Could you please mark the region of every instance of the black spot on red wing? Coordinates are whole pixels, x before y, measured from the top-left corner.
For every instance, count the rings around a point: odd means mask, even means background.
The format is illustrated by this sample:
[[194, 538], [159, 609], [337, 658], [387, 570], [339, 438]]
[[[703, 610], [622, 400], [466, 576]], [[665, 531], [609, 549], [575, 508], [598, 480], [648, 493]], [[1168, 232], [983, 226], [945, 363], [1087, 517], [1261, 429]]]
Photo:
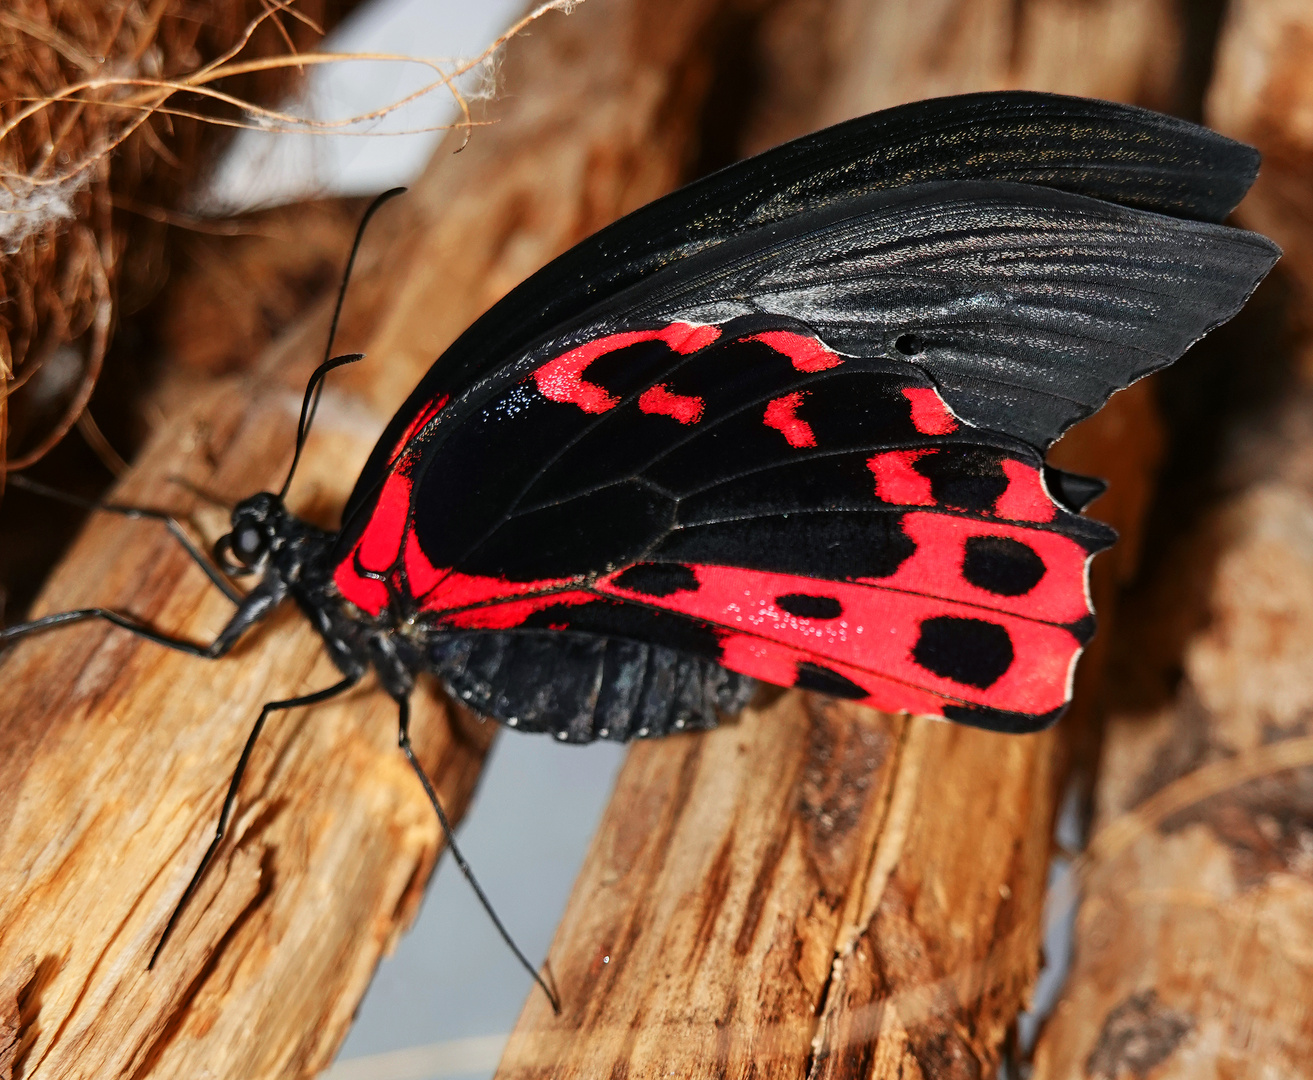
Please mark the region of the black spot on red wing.
[[1022, 542], [1005, 537], [987, 536], [974, 536], [967, 539], [962, 567], [963, 576], [970, 584], [1000, 596], [1014, 597], [1024, 595], [1033, 589], [1045, 575], [1047, 568], [1038, 553]]
[[843, 606], [839, 600], [830, 596], [801, 593], [790, 593], [775, 597], [775, 604], [784, 611], [800, 617], [825, 620], [837, 618], [843, 613]]
[[964, 724], [988, 730], [1011, 734], [1029, 733], [1042, 730], [1052, 725], [1066, 712], [1066, 704], [1044, 714], [1032, 714], [994, 709], [984, 706], [950, 704], [943, 706], [943, 713], [946, 718]]
[[921, 456], [913, 464], [914, 469], [931, 481], [932, 496], [936, 502], [944, 506], [963, 510], [983, 512], [991, 511], [997, 499], [1007, 490], [1009, 482], [1003, 470], [1001, 458], [997, 453], [966, 448], [956, 448], [950, 452], [933, 453]]
[[686, 565], [674, 563], [639, 563], [630, 567], [613, 579], [613, 584], [620, 588], [652, 597], [665, 597], [681, 591], [696, 591], [699, 587], [699, 582], [693, 570]]
[[1096, 628], [1096, 618], [1094, 614], [1087, 614], [1082, 618], [1068, 625], [1068, 629], [1082, 646], [1088, 643], [1094, 635]]
[[921, 625], [919, 638], [911, 653], [917, 664], [936, 675], [965, 685], [986, 689], [994, 684], [1012, 665], [1015, 655], [1010, 636], [1004, 626], [978, 619], [939, 616], [924, 620]]
[[843, 675], [821, 665], [808, 661], [802, 661], [797, 664], [794, 686], [799, 688], [818, 692], [845, 699], [859, 699], [868, 696], [868, 691]]

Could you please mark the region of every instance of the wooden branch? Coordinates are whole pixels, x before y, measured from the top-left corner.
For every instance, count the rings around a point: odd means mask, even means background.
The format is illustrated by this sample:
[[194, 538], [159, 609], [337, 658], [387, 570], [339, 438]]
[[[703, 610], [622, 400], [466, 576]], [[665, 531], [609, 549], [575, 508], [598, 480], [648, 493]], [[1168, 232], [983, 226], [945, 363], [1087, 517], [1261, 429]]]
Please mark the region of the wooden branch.
[[[395, 715], [384, 696], [365, 687], [336, 703], [275, 717], [256, 751], [229, 838], [153, 972], [145, 966], [167, 918], [207, 844], [237, 752], [263, 702], [329, 684], [337, 678], [314, 635], [294, 611], [285, 611], [222, 663], [205, 664], [94, 624], [49, 634], [14, 647], [0, 666], [0, 1062], [23, 1077], [292, 1077], [312, 1074], [331, 1060], [378, 959], [412, 916], [438, 850], [437, 824], [395, 747]], [[596, 1], [568, 18], [552, 15], [510, 48], [506, 62], [507, 94], [457, 157], [450, 139], [408, 199], [387, 208], [365, 251], [338, 346], [371, 354], [363, 369], [332, 384], [294, 492], [294, 510], [331, 523], [378, 429], [441, 349], [496, 297], [554, 254], [612, 218], [671, 188], [685, 169], [707, 80], [708, 23], [722, 6], [712, 0]], [[262, 358], [260, 379], [217, 382], [158, 433], [116, 495], [125, 500], [193, 508], [167, 477], [177, 474], [234, 499], [277, 484], [288, 463], [301, 384], [324, 344], [323, 310]], [[212, 637], [232, 609], [158, 529], [96, 515], [39, 601], [43, 611], [106, 603], [198, 640]], [[416, 694], [416, 738], [421, 758], [456, 818], [469, 797], [493, 730], [466, 718], [450, 725], [432, 694]], [[16, 1047], [6, 1027], [15, 995], [20, 1008]]]
[[[1062, 737], [1074, 720], [1039, 736], [1011, 737], [923, 720], [892, 717], [792, 691], [708, 735], [675, 737], [632, 750], [549, 955], [566, 1006], [560, 1018], [531, 996], [505, 1053], [497, 1080], [607, 1076], [977, 1077], [991, 1072], [1034, 978]], [[931, 4], [887, 0], [859, 7], [836, 4], [810, 26], [832, 44], [831, 82], [818, 87], [811, 114], [817, 124], [927, 95], [1017, 84], [1142, 101], [1175, 82], [1180, 39], [1169, 4]], [[1140, 520], [1148, 500], [1160, 440], [1146, 385], [1120, 394], [1104, 412], [1062, 441], [1054, 457], [1068, 467], [1111, 477], [1116, 495], [1095, 509], [1133, 539], [1119, 557], [1097, 564], [1096, 593], [1105, 601], [1133, 564]], [[775, 142], [760, 115], [748, 131], [754, 146]], [[762, 40], [790, 14], [784, 4], [764, 24]], [[798, 85], [792, 74], [767, 72], [763, 84]], [[795, 102], [780, 136], [795, 134], [800, 112]], [[1095, 651], [1081, 678], [1095, 681], [1099, 656]]]
[[1300, 5], [1270, 0], [1236, 0], [1230, 7], [1217, 50], [1215, 71], [1206, 102], [1208, 122], [1225, 134], [1250, 141], [1263, 152], [1263, 163], [1252, 191], [1237, 211], [1245, 226], [1272, 236], [1285, 250], [1280, 266], [1306, 297], [1313, 294], [1313, 234], [1308, 164], [1310, 147], [1308, 128], [1301, 122], [1313, 84], [1308, 65], [1313, 52], [1313, 14]]
[[[1313, 343], [1302, 307], [1313, 287], [1313, 189], [1309, 185], [1307, 136], [1298, 105], [1313, 89], [1313, 13], [1301, 5], [1252, 0], [1233, 5], [1219, 49], [1207, 113], [1220, 131], [1256, 143], [1265, 155], [1259, 181], [1238, 212], [1244, 224], [1267, 232], [1287, 249], [1280, 267], [1293, 300], [1283, 356], [1247, 311], [1249, 331], [1230, 334], [1229, 366], [1252, 384], [1277, 388], [1261, 409], [1209, 435], [1228, 450], [1219, 466], [1233, 490], [1161, 558], [1162, 571], [1136, 605], [1143, 616], [1127, 623], [1097, 789], [1097, 818], [1077, 925], [1074, 969], [1035, 1054], [1036, 1079], [1225, 1076], [1238, 1078], [1306, 1075], [1313, 1052], [1309, 1010], [1313, 995], [1313, 829], [1310, 653], [1313, 649], [1313, 387], [1307, 362]], [[1172, 814], [1154, 812], [1167, 801]]]
[[[1313, 702], [1307, 659], [1313, 644], [1313, 496], [1306, 479], [1312, 459], [1313, 387], [1304, 382], [1276, 414], [1268, 414], [1266, 438], [1251, 432], [1250, 449], [1266, 459], [1246, 463], [1264, 478], [1223, 506], [1170, 554], [1177, 568], [1143, 601], [1144, 617], [1123, 647], [1138, 655], [1127, 676], [1131, 684], [1162, 681], [1161, 664], [1175, 660], [1185, 668], [1178, 690], [1167, 703], [1124, 687], [1121, 706], [1109, 718], [1097, 792], [1098, 814], [1076, 927], [1074, 968], [1036, 1051], [1034, 1076], [1040, 1080], [1111, 1080], [1122, 1075], [1263, 1077], [1305, 1075], [1313, 1054], [1308, 1002], [1313, 999], [1313, 873], [1310, 784], [1313, 747], [1307, 718]], [[1184, 642], [1171, 640], [1183, 622], [1195, 627]], [[1166, 798], [1173, 813], [1152, 812]]]

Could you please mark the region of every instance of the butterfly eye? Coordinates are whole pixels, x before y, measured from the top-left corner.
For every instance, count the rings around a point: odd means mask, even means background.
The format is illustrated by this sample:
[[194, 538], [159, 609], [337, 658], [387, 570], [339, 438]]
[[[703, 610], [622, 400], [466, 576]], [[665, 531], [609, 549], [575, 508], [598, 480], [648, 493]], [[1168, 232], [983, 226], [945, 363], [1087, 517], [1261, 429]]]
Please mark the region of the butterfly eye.
[[231, 548], [234, 555], [239, 561], [248, 566], [256, 562], [264, 547], [264, 537], [258, 528], [248, 525], [238, 529], [232, 534]]

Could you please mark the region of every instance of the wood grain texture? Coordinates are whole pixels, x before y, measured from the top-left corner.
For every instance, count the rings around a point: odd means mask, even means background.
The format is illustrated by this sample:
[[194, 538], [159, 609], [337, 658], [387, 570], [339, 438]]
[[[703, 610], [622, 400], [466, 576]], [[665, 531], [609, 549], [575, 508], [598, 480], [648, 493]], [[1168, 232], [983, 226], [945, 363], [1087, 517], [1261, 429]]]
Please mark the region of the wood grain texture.
[[[591, 1077], [981, 1077], [995, 1071], [1004, 1039], [1034, 980], [1055, 794], [1063, 768], [1064, 726], [1036, 736], [1011, 737], [867, 710], [790, 691], [715, 732], [633, 749], [549, 955], [566, 1006], [560, 1018], [531, 996], [505, 1052], [497, 1080]], [[766, 95], [745, 117], [740, 146], [757, 150], [813, 126], [932, 94], [1022, 85], [1163, 105], [1178, 77], [1179, 31], [1169, 3], [854, 2], [775, 5], [759, 22], [753, 50]], [[1134, 540], [1149, 497], [1161, 441], [1147, 386], [1125, 392], [1060, 443], [1054, 458], [1072, 469], [1111, 477], [1117, 494], [1094, 509]], [[1097, 564], [1096, 594], [1105, 598], [1134, 567], [1135, 542], [1120, 555]], [[811, 36], [792, 51], [781, 43], [787, 27], [805, 26]], [[1098, 675], [1096, 652], [1081, 678]]]
[[[1036, 1049], [1036, 1080], [1108, 1080], [1129, 1074], [1161, 1080], [1206, 1076], [1243, 1078], [1308, 1076], [1313, 1046], [1313, 769], [1280, 766], [1310, 759], [1313, 703], [1313, 429], [1313, 340], [1303, 308], [1313, 284], [1312, 144], [1304, 117], [1313, 93], [1313, 13], [1306, 4], [1245, 0], [1230, 6], [1208, 99], [1207, 117], [1221, 132], [1258, 144], [1265, 157], [1258, 183], [1236, 214], [1247, 226], [1265, 231], [1287, 249], [1281, 268], [1291, 323], [1276, 340], [1261, 332], [1231, 334], [1227, 363], [1247, 384], [1239, 396], [1247, 408], [1223, 410], [1208, 437], [1222, 449], [1214, 478], [1224, 495], [1161, 558], [1153, 586], [1133, 599], [1138, 617], [1125, 622], [1097, 791], [1096, 832], [1076, 929], [1075, 964], [1062, 998]], [[1149, 809], [1170, 796], [1176, 812], [1146, 818]]]
[[[277, 717], [257, 750], [229, 840], [153, 973], [144, 967], [165, 921], [205, 847], [237, 752], [262, 702], [326, 685], [336, 678], [313, 634], [292, 611], [284, 611], [220, 664], [205, 664], [90, 624], [22, 643], [0, 665], [0, 984], [20, 1007], [16, 1046], [0, 1026], [0, 1060], [22, 1077], [291, 1077], [311, 1075], [330, 1061], [377, 962], [412, 916], [438, 850], [437, 825], [395, 748], [394, 709], [367, 686], [336, 703]], [[338, 346], [370, 353], [363, 370], [336, 382], [325, 401], [293, 497], [293, 509], [330, 524], [384, 419], [441, 349], [497, 296], [567, 245], [676, 183], [693, 152], [708, 71], [714, 1], [588, 3], [571, 17], [551, 15], [507, 52], [505, 96], [457, 157], [450, 139], [408, 198], [387, 208], [368, 241]], [[220, 382], [194, 394], [152, 441], [116, 495], [186, 512], [191, 504], [166, 478], [179, 473], [230, 499], [278, 484], [289, 459], [301, 384], [323, 345], [323, 309], [265, 354], [254, 377]], [[158, 530], [104, 516], [94, 518], [39, 601], [42, 612], [105, 602], [197, 639], [213, 636], [231, 609]], [[466, 718], [450, 723], [432, 693], [416, 694], [416, 737], [421, 758], [457, 818], [475, 782], [492, 730]], [[223, 524], [209, 519], [210, 540]]]
[[1208, 122], [1222, 132], [1258, 146], [1263, 154], [1263, 166], [1254, 187], [1238, 213], [1248, 227], [1272, 236], [1286, 250], [1281, 266], [1308, 296], [1313, 290], [1313, 190], [1308, 181], [1313, 160], [1313, 131], [1307, 119], [1313, 98], [1313, 73], [1308, 66], [1313, 55], [1313, 10], [1298, 0], [1235, 0], [1229, 7], [1217, 48], [1215, 75], [1210, 85], [1206, 106]]
[[[1244, 1078], [1304, 1076], [1313, 1057], [1313, 828], [1313, 768], [1269, 768], [1248, 780], [1242, 774], [1211, 796], [1187, 798], [1176, 812], [1124, 832], [1151, 799], [1191, 784], [1201, 769], [1245, 770], [1250, 757], [1310, 742], [1313, 687], [1306, 661], [1313, 641], [1313, 395], [1307, 385], [1272, 426], [1300, 444], [1281, 469], [1227, 502], [1170, 555], [1177, 568], [1144, 603], [1145, 617], [1123, 648], [1135, 648], [1142, 664], [1176, 660], [1185, 672], [1167, 702], [1115, 710], [1109, 719], [1098, 788], [1095, 856], [1087, 876], [1076, 928], [1076, 964], [1036, 1051], [1034, 1076], [1047, 1080], [1114, 1080], [1129, 1073], [1166, 1080], [1211, 1076]], [[1171, 638], [1184, 613], [1195, 626], [1175, 651], [1147, 638]], [[1280, 453], [1274, 438], [1255, 439], [1250, 448]], [[1128, 838], [1124, 844], [1103, 841], [1115, 832]]]

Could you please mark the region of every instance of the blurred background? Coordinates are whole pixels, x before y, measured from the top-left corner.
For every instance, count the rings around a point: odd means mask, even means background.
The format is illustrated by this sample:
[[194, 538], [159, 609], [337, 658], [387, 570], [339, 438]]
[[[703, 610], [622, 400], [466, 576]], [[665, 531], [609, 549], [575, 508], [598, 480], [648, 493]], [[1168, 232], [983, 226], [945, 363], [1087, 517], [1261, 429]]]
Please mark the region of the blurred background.
[[[455, 332], [560, 249], [665, 190], [781, 141], [859, 113], [937, 94], [1020, 87], [1125, 100], [1207, 124], [1264, 150], [1264, 174], [1236, 220], [1285, 245], [1287, 257], [1243, 314], [1160, 378], [1136, 386], [1054, 448], [1056, 462], [1113, 480], [1091, 512], [1118, 527], [1123, 541], [1095, 564], [1102, 631], [1081, 670], [1077, 706], [1048, 744], [1052, 786], [1034, 808], [1052, 842], [1033, 855], [1051, 884], [1042, 975], [997, 1008], [999, 1036], [972, 1042], [976, 1072], [945, 1064], [939, 1075], [1067, 1077], [1307, 1076], [1313, 1056], [1313, 772], [1304, 766], [1313, 715], [1313, 378], [1307, 310], [1313, 213], [1313, 4], [1294, 0], [589, 0], [568, 14], [554, 10], [502, 48], [482, 54], [524, 10], [504, 0], [302, 0], [285, 6], [241, 0], [80, 7], [23, 0], [0, 14], [3, 283], [0, 353], [9, 388], [0, 406], [0, 446], [11, 468], [84, 497], [98, 497], [207, 387], [251, 377], [333, 292], [367, 197], [396, 184], [415, 185], [405, 229], [383, 224], [359, 305], [386, 307], [424, 283], [452, 314], [388, 339], [395, 347], [345, 383], [383, 418]], [[412, 929], [380, 965], [328, 1075], [340, 1080], [491, 1076], [527, 993], [526, 978], [444, 859]], [[497, 741], [461, 833], [465, 854], [529, 957], [546, 953], [624, 757], [617, 747], [572, 748], [513, 736]], [[85, 515], [9, 486], [0, 505], [0, 593], [6, 622], [22, 617]], [[1097, 874], [1087, 844], [1104, 826], [1154, 811]], [[287, 61], [208, 82], [185, 79], [231, 57]], [[474, 123], [449, 131], [465, 114], [433, 72], [452, 76]], [[374, 56], [321, 65], [294, 62], [310, 51]], [[73, 84], [84, 99], [31, 108]]]

